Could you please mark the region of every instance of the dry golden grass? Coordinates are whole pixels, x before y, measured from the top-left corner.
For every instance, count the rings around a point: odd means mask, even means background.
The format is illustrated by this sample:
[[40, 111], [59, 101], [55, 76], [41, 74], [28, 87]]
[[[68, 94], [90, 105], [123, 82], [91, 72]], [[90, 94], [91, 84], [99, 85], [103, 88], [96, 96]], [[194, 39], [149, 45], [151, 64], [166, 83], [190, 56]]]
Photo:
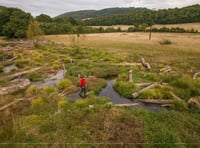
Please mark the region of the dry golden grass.
[[0, 43], [1, 43], [5, 41], [4, 37], [0, 37]]
[[[152, 40], [149, 40], [149, 33], [144, 33], [138, 32], [140, 33], [110, 33], [92, 34], [88, 34], [80, 35], [80, 37], [76, 37], [77, 42], [78, 42], [79, 46], [89, 48], [93, 48], [101, 50], [105, 50], [114, 54], [120, 57], [125, 60], [129, 57], [144, 57], [155, 64], [161, 63], [174, 64], [190, 65], [193, 64], [193, 66], [200, 69], [200, 34], [178, 33], [152, 33]], [[49, 40], [52, 40], [58, 43], [63, 43], [70, 47], [73, 43], [72, 38], [76, 38], [74, 35], [52, 35], [44, 37]], [[166, 39], [171, 41], [173, 43], [169, 45], [161, 45], [159, 42]]]
[[121, 30], [128, 30], [129, 27], [133, 27], [133, 25], [114, 25], [112, 26], [88, 26], [94, 28], [98, 28], [102, 27], [104, 29], [113, 27], [114, 29], [118, 29], [120, 26]]
[[80, 37], [75, 37], [75, 35], [52, 35], [44, 37], [46, 38], [46, 39], [54, 41], [58, 43], [63, 43], [69, 46], [73, 44], [72, 39], [72, 38], [76, 38], [80, 46], [86, 47], [90, 47], [104, 49], [136, 49], [140, 47], [144, 47], [149, 48], [149, 46], [160, 47], [162, 46], [158, 43], [164, 39], [168, 39], [168, 40], [172, 41], [172, 44], [167, 46], [169, 48], [174, 48], [182, 50], [186, 50], [200, 52], [200, 34], [193, 34], [179, 33], [181, 34], [175, 33], [152, 33], [152, 40], [149, 40], [149, 33], [144, 33], [140, 32], [138, 33], [110, 33], [88, 34], [80, 35]]
[[[169, 24], [165, 25], [159, 24], [153, 25], [154, 28], [158, 28], [159, 29], [163, 27], [171, 28], [174, 27], [184, 28], [186, 30], [192, 30], [190, 29], [198, 30], [199, 33], [200, 31], [200, 23], [186, 23], [184, 24]], [[114, 25], [112, 26], [91, 26], [89, 27], [97, 28], [101, 27], [105, 29], [108, 28], [113, 27], [114, 29], [118, 29], [120, 26], [121, 30], [128, 30], [129, 27], [133, 27], [133, 25]]]
[[184, 28], [186, 30], [192, 30], [190, 29], [198, 30], [199, 33], [200, 31], [200, 23], [188, 23], [184, 24], [175, 24], [161, 25], [157, 25], [159, 24], [152, 26], [159, 29], [163, 27], [172, 28], [173, 27], [177, 27]]

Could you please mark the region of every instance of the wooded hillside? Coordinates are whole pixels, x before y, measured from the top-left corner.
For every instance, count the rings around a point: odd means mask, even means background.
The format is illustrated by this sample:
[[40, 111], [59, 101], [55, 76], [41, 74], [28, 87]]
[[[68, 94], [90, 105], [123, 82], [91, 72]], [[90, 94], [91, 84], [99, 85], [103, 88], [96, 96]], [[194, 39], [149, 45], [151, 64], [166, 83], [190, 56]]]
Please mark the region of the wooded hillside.
[[130, 14], [125, 14], [109, 16], [103, 16], [95, 18], [88, 20], [85, 21], [86, 25], [117, 25], [121, 24], [126, 25], [133, 25], [146, 23], [147, 24], [153, 24], [151, 23], [160, 24], [176, 24], [183, 23], [200, 22], [200, 5], [196, 4], [198, 5], [194, 5], [182, 8], [178, 8], [161, 10], [156, 11], [154, 10], [150, 10], [142, 11]]
[[102, 16], [109, 16], [119, 14], [128, 14], [142, 11], [149, 10], [146, 8], [138, 8], [131, 7], [127, 8], [110, 8], [99, 10], [85, 10], [70, 12], [62, 14], [56, 17], [66, 18], [67, 17], [72, 17], [80, 19], [88, 18], [92, 18]]

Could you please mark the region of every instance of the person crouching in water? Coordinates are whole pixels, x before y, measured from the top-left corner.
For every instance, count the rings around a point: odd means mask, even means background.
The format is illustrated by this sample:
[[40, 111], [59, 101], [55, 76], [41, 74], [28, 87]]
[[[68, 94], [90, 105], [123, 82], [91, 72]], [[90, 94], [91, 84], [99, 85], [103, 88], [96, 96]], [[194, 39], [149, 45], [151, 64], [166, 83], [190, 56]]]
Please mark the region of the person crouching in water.
[[[81, 90], [79, 94], [80, 97], [85, 98], [86, 96], [86, 80], [84, 76], [82, 76], [80, 80], [80, 84]], [[82, 94], [83, 94], [83, 95], [82, 96]]]

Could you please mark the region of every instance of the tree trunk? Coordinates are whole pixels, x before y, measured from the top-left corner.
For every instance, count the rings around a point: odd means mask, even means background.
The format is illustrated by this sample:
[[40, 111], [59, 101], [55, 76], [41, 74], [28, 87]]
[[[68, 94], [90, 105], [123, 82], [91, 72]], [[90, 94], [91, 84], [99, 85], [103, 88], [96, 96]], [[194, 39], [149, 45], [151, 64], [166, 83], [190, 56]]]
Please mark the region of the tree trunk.
[[198, 72], [194, 74], [193, 79], [194, 81], [199, 74], [200, 76], [200, 72]]
[[141, 94], [145, 91], [154, 87], [159, 83], [154, 83], [150, 85], [151, 86], [146, 87], [139, 91], [132, 94], [132, 98], [135, 99]]
[[149, 38], [150, 41], [151, 39], [152, 28], [152, 24], [150, 27]]
[[150, 64], [147, 62], [146, 62], [144, 58], [141, 58], [141, 62], [143, 66], [144, 67], [150, 70], [151, 68]]

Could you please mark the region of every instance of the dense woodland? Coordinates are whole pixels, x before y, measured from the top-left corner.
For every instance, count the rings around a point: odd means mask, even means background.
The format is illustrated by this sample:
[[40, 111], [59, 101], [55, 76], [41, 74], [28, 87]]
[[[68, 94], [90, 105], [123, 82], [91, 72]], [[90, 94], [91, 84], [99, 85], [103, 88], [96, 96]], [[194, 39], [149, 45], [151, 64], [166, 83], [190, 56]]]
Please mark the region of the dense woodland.
[[141, 11], [139, 12], [129, 14], [117, 15], [110, 16], [104, 17], [99, 17], [88, 20], [84, 23], [87, 25], [114, 25], [118, 24], [129, 25], [136, 25], [145, 23], [148, 24], [153, 24], [151, 23], [160, 24], [174, 24], [185, 23], [196, 22], [200, 22], [200, 5], [192, 5], [194, 6], [190, 6], [178, 9], [178, 8], [173, 9], [161, 10], [156, 11], [152, 10]]
[[[118, 32], [122, 30], [120, 28], [116, 29], [111, 28], [105, 29], [101, 28], [95, 29], [97, 28], [86, 27], [92, 25], [118, 25], [122, 24], [127, 25], [134, 25], [135, 27], [126, 30], [130, 32], [141, 31], [146, 31], [146, 28], [154, 24], [176, 24], [183, 23], [200, 22], [200, 5], [195, 5], [177, 9], [179, 8], [164, 10], [160, 10], [156, 11], [150, 10], [143, 8], [129, 8], [125, 9], [121, 8], [114, 8], [106, 9], [99, 11], [95, 11], [94, 15], [95, 18], [88, 20], [82, 20], [74, 18], [75, 17], [88, 17], [89, 14], [84, 16], [79, 16], [80, 13], [84, 12], [83, 15], [91, 11], [78, 11], [77, 13], [73, 12], [74, 17], [66, 17], [66, 15], [58, 17], [52, 18], [46, 14], [42, 14], [34, 18], [30, 13], [27, 13], [21, 10], [16, 8], [12, 8], [0, 7], [0, 35], [5, 36], [9, 38], [26, 38], [29, 24], [33, 20], [39, 22], [39, 26], [43, 32], [43, 33], [47, 35], [52, 34], [80, 33], [89, 33], [112, 32]], [[189, 31], [179, 28], [173, 28], [169, 29], [165, 28], [159, 29], [153, 29], [153, 31], [158, 32], [197, 32], [194, 30]], [[100, 17], [95, 17], [96, 16], [102, 16]], [[124, 14], [126, 12], [129, 14]]]
[[79, 19], [92, 18], [100, 16], [109, 16], [119, 14], [128, 14], [142, 11], [149, 10], [146, 8], [138, 8], [131, 7], [127, 8], [110, 8], [99, 10], [85, 10], [70, 12], [62, 14], [56, 17], [66, 18], [67, 17], [73, 17]]

